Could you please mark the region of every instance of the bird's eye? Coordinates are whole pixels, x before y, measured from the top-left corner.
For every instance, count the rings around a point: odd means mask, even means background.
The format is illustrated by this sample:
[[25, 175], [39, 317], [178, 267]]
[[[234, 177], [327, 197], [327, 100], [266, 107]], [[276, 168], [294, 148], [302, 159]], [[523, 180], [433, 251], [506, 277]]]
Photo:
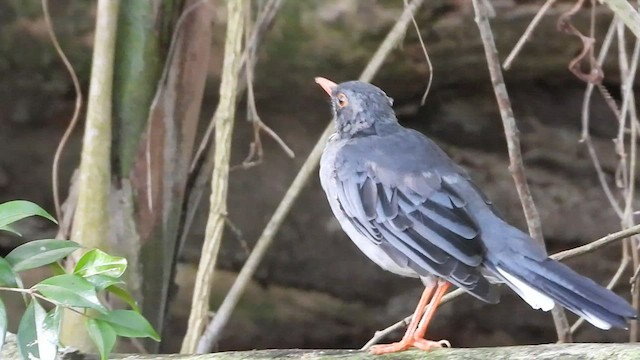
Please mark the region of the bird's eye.
[[346, 97], [343, 93], [339, 93], [337, 96], [338, 104], [339, 108], [343, 108], [347, 106], [348, 105], [348, 101]]

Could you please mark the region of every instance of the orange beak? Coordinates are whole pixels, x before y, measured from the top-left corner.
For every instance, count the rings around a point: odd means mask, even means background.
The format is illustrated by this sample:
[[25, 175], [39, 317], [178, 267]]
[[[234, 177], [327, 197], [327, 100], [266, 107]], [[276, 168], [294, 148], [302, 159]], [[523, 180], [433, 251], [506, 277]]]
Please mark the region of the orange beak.
[[333, 91], [337, 86], [337, 84], [325, 78], [321, 77], [315, 77], [315, 82], [321, 86], [329, 96], [332, 96], [333, 92]]

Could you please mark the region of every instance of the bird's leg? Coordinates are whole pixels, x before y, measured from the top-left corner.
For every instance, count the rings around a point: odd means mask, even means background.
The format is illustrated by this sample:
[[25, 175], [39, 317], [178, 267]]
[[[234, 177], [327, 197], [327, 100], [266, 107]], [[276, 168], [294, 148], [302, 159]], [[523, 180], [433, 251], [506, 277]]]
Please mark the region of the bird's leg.
[[426, 287], [422, 294], [422, 295], [415, 310], [410, 323], [407, 328], [407, 330], [400, 342], [393, 343], [389, 344], [375, 345], [371, 347], [370, 352], [374, 354], [382, 354], [403, 351], [411, 347], [415, 337], [414, 335], [427, 306], [430, 304], [432, 297], [437, 286], [437, 282], [436, 284]]
[[438, 280], [438, 283], [436, 291], [423, 316], [416, 330], [413, 335], [413, 346], [426, 351], [436, 348], [443, 347], [443, 345], [450, 347], [448, 340], [432, 341], [424, 339], [428, 326], [434, 315], [436, 310], [445, 294], [451, 285], [449, 282]]

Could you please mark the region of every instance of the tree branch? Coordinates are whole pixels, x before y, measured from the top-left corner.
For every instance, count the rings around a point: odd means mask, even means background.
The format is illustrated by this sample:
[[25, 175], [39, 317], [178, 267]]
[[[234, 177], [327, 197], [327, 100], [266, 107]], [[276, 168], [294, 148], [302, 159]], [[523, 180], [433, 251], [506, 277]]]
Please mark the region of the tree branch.
[[559, 261], [572, 257], [578, 256], [592, 252], [611, 243], [640, 233], [640, 225], [636, 225], [626, 229], [613, 233], [587, 244], [568, 250], [557, 253], [550, 257]]
[[[526, 177], [520, 148], [519, 131], [517, 127], [502, 74], [494, 39], [487, 16], [487, 10], [482, 0], [472, 0], [476, 16], [476, 20], [484, 47], [492, 83], [502, 119], [506, 137], [510, 162], [509, 168], [513, 178], [522, 204], [530, 235], [544, 247], [543, 235], [539, 215], [530, 192]], [[571, 335], [569, 325], [563, 309], [556, 305], [552, 311], [559, 342], [571, 342]]]

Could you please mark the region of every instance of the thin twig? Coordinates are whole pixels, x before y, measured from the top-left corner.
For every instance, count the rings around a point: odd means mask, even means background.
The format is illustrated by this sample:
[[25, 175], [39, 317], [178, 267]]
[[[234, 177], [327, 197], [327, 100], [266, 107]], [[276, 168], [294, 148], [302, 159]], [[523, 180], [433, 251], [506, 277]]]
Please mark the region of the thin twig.
[[[208, 328], [211, 332], [213, 341], [218, 339], [232, 312], [271, 243], [276, 233], [304, 186], [310, 178], [314, 174], [327, 140], [335, 130], [332, 121], [324, 131], [290, 186], [256, 243], [251, 254], [244, 265]], [[412, 16], [425, 0], [412, 0], [371, 59], [359, 79], [363, 81], [370, 81], [379, 69], [388, 55], [402, 38], [411, 20]]]
[[[527, 182], [520, 147], [519, 132], [515, 120], [501, 70], [496, 47], [490, 25], [487, 18], [485, 5], [477, 0], [473, 0], [474, 11], [476, 15], [475, 20], [478, 26], [485, 51], [492, 83], [501, 115], [506, 137], [510, 162], [509, 168], [513, 178], [522, 204], [530, 235], [540, 244], [544, 247], [544, 242], [539, 215], [532, 198]], [[568, 322], [563, 309], [556, 305], [552, 311], [555, 326], [559, 341], [564, 342], [571, 342], [571, 335]]]
[[[593, 83], [587, 83], [583, 99], [582, 114], [582, 133], [580, 141], [585, 143], [590, 157], [595, 168], [598, 180], [610, 204], [618, 216], [622, 217], [622, 210], [610, 187], [591, 138], [589, 130], [591, 97], [595, 86]], [[610, 49], [617, 24], [619, 20], [617, 17], [614, 17], [604, 38], [596, 63], [597, 67], [602, 65]]]
[[547, 0], [543, 6], [539, 10], [534, 17], [527, 27], [525, 31], [521, 36], [516, 44], [504, 62], [502, 67], [506, 70], [509, 70], [515, 58], [519, 53], [524, 45], [530, 38], [533, 31], [551, 6], [557, 1], [555, 0]]
[[[62, 219], [62, 214], [60, 198], [59, 179], [59, 164], [61, 155], [66, 145], [71, 134], [77, 125], [83, 100], [83, 94], [75, 71], [69, 60], [60, 45], [52, 25], [51, 19], [48, 7], [48, 0], [42, 0], [42, 7], [47, 31], [57, 53], [71, 77], [73, 83], [75, 95], [75, 103], [73, 115], [55, 151], [52, 166], [52, 188], [54, 200], [54, 205], [57, 219]], [[65, 238], [69, 238], [69, 229], [64, 229], [61, 222], [60, 233]]]
[[640, 234], [640, 225], [636, 225], [608, 235], [604, 237], [584, 245], [557, 253], [550, 257], [559, 261], [593, 252], [609, 244], [635, 235]]
[[[282, 149], [290, 158], [294, 158], [295, 154], [283, 140], [269, 127], [262, 121], [258, 113], [255, 98], [253, 83], [254, 79], [255, 57], [256, 46], [252, 46], [249, 50], [245, 52], [247, 61], [246, 62], [245, 70], [247, 90], [247, 120], [252, 123], [254, 139], [250, 146], [250, 152], [242, 163], [231, 168], [232, 171], [239, 168], [246, 169], [256, 166], [262, 163], [264, 152], [260, 135], [262, 129], [279, 144]], [[251, 29], [250, 3], [247, 3], [246, 20], [245, 41], [249, 44]]]
[[[245, 48], [240, 61], [238, 94], [237, 98], [241, 98], [242, 93], [245, 89], [245, 83], [242, 78], [244, 77], [244, 67], [248, 65], [249, 53], [257, 53], [257, 50], [268, 30], [272, 25], [276, 16], [283, 4], [285, 0], [268, 0], [258, 16], [249, 41], [245, 44]], [[202, 158], [205, 154], [205, 150], [211, 145], [211, 135], [215, 126], [215, 122], [210, 122], [207, 128], [194, 157], [191, 165], [190, 172], [194, 173], [199, 164], [203, 162]], [[252, 67], [256, 64], [250, 64]], [[255, 56], [253, 60], [255, 63]], [[208, 173], [211, 171], [205, 171]]]
[[[582, 51], [570, 61], [568, 68], [576, 77], [588, 83], [593, 83], [597, 84], [601, 82], [604, 76], [602, 69], [597, 64], [593, 56], [595, 40], [593, 33], [594, 29], [595, 15], [595, 7], [592, 7], [592, 11], [591, 36], [585, 36], [572, 24], [571, 19], [583, 6], [584, 0], [577, 0], [575, 5], [568, 11], [562, 14], [558, 20], [557, 25], [558, 30], [577, 37], [582, 41]], [[590, 71], [587, 73], [584, 72], [581, 65], [586, 58], [590, 66]]]
[[[429, 77], [427, 87], [421, 99], [421, 105], [424, 105], [427, 97], [431, 88], [433, 80], [433, 68], [432, 63], [425, 44], [421, 35], [420, 29], [414, 15], [411, 19], [414, 26], [420, 44], [424, 53], [428, 68], [429, 73]], [[408, 5], [408, 0], [404, 0], [405, 9]]]
[[226, 214], [225, 219], [225, 224], [229, 230], [233, 233], [246, 255], [250, 254], [250, 248], [242, 233], [241, 229], [230, 219], [228, 214]]

